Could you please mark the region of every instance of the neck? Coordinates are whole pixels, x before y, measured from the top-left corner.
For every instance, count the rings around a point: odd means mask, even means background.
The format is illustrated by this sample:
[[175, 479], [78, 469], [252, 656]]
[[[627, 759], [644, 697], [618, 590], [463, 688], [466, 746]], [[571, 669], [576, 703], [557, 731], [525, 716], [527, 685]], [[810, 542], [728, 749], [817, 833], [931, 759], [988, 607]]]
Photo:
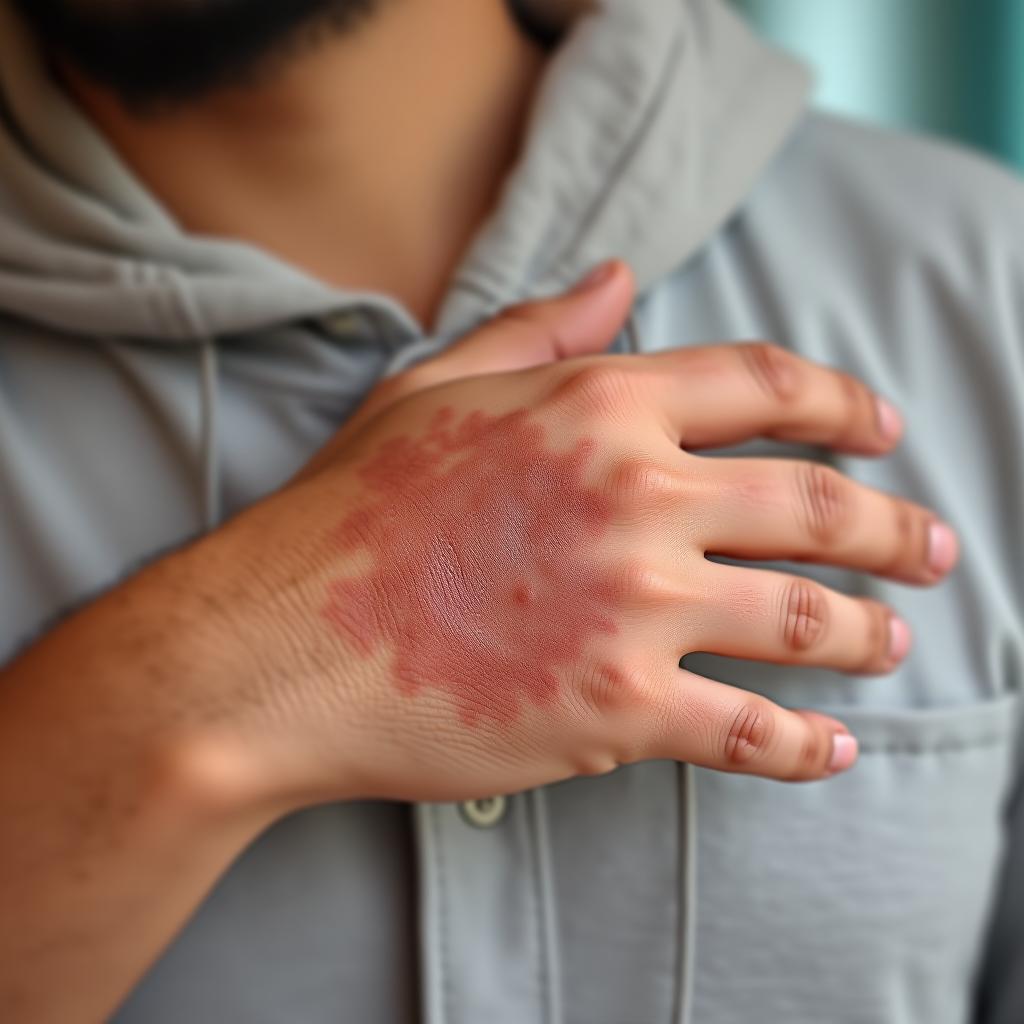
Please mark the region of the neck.
[[125, 109], [114, 96], [73, 74], [68, 77], [72, 92], [129, 165], [187, 230], [252, 242], [331, 284], [386, 293], [400, 300], [423, 325], [431, 325], [453, 269], [473, 234], [494, 204], [500, 183], [519, 150], [526, 109], [543, 66], [543, 53], [518, 29], [502, 0], [394, 0], [350, 34], [330, 38], [261, 84], [224, 91], [176, 110], [140, 116]]

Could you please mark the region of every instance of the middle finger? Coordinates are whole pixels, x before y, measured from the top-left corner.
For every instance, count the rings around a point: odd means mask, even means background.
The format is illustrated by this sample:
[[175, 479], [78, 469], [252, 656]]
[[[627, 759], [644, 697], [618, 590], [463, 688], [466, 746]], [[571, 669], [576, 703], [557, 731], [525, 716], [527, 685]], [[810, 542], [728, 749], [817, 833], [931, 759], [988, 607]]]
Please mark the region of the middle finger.
[[808, 561], [856, 569], [911, 583], [932, 584], [950, 570], [956, 558], [956, 540], [951, 530], [927, 508], [853, 481], [832, 467], [808, 461], [760, 458], [700, 458], [707, 487], [703, 496], [707, 516], [701, 535], [705, 552], [739, 558]]

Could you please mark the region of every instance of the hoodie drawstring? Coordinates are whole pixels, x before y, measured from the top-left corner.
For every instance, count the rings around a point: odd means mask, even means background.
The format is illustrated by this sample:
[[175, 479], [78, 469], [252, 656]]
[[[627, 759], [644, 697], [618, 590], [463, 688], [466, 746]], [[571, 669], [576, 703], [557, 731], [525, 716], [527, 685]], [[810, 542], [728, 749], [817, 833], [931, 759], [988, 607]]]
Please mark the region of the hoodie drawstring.
[[221, 517], [220, 468], [217, 409], [218, 371], [218, 343], [204, 323], [204, 319], [189, 288], [180, 279], [175, 290], [178, 309], [182, 319], [199, 345], [199, 472], [200, 509], [203, 531], [210, 531], [218, 525]]
[[207, 337], [200, 343], [200, 407], [199, 440], [201, 464], [201, 494], [203, 529], [209, 531], [216, 527], [221, 518], [220, 472], [217, 406], [218, 368], [218, 351], [216, 341]]

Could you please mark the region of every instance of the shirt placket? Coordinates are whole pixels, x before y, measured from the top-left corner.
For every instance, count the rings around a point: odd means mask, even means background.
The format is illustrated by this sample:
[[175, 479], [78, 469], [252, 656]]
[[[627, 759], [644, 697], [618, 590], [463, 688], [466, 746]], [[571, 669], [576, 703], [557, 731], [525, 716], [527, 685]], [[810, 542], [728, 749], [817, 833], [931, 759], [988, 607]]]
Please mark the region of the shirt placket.
[[420, 879], [420, 935], [423, 1024], [533, 1024], [559, 1024], [560, 1008], [551, 871], [546, 841], [543, 792], [533, 791], [508, 797], [495, 797], [458, 804], [419, 804], [415, 810]]

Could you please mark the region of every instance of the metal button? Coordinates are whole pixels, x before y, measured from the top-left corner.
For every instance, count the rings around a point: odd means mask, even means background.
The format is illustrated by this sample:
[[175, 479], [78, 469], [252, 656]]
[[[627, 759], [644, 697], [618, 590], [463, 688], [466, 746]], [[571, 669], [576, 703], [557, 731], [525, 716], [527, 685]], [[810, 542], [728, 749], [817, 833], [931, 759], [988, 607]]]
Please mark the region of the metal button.
[[507, 808], [507, 798], [501, 795], [487, 797], [463, 802], [460, 806], [460, 812], [463, 818], [471, 825], [478, 828], [490, 828], [498, 824], [504, 818]]
[[342, 339], [360, 335], [366, 328], [365, 315], [357, 308], [348, 308], [321, 317], [320, 322], [322, 329], [332, 336]]

